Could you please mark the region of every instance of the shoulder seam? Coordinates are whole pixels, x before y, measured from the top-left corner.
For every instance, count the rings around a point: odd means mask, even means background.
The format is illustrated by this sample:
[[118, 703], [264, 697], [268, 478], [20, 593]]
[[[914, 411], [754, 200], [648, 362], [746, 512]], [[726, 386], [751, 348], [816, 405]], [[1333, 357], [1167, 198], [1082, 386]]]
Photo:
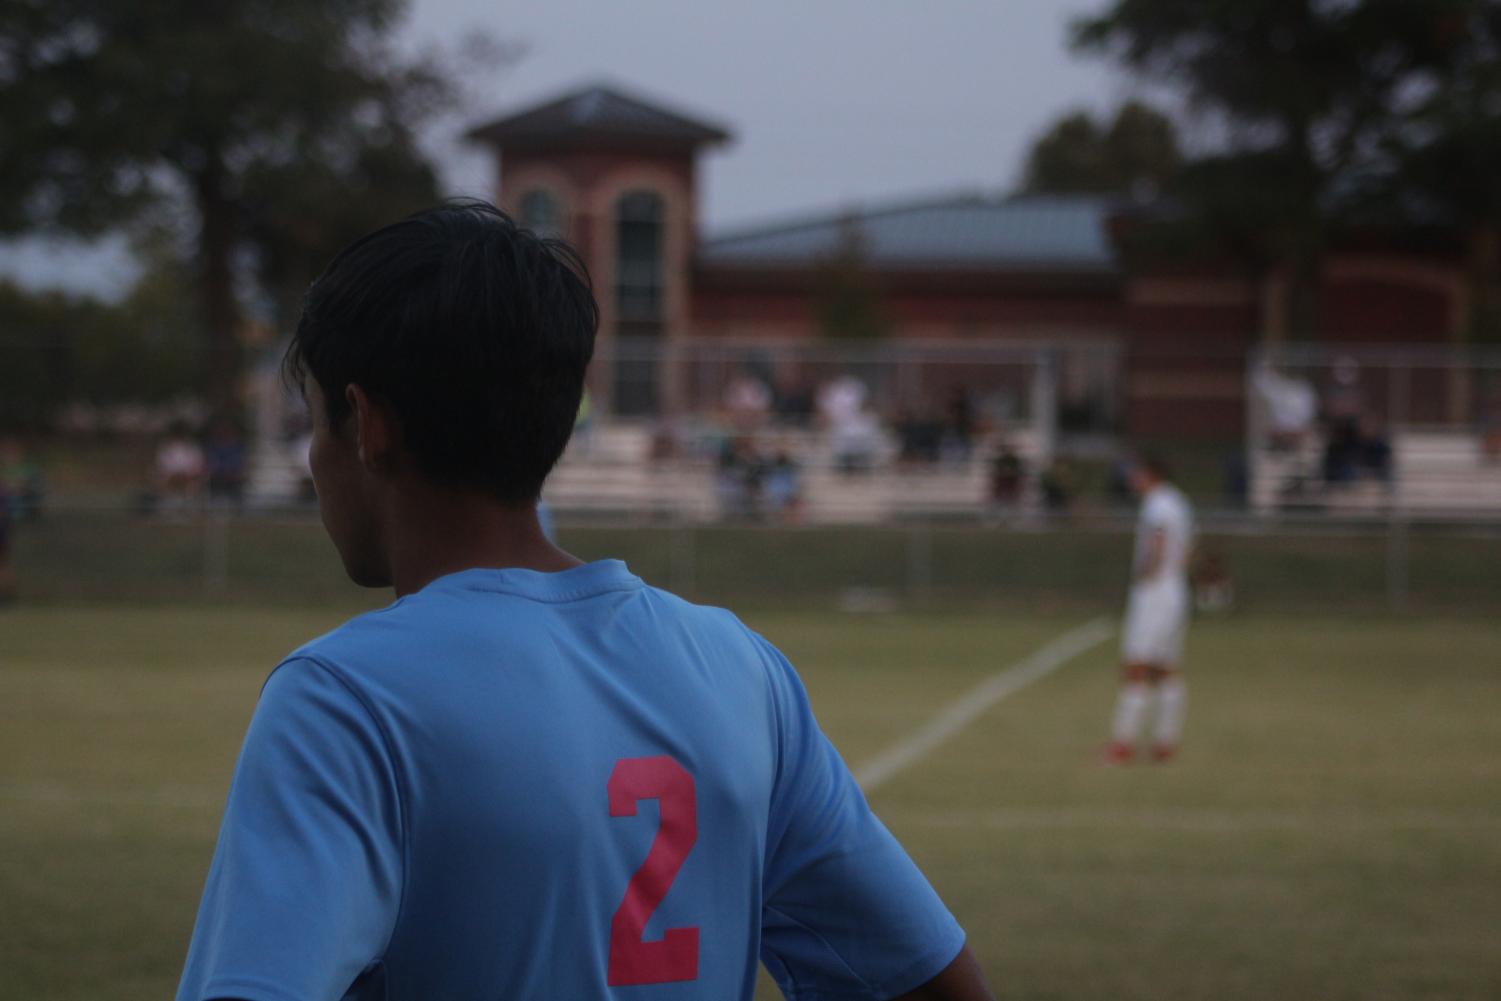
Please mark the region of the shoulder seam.
[[[374, 710], [369, 701], [335, 664], [316, 654], [300, 652], [285, 658], [271, 673], [274, 674], [285, 665], [295, 660], [303, 660], [321, 669], [349, 693], [361, 707], [379, 733], [396, 782], [400, 818], [402, 867], [401, 888], [395, 919], [392, 924], [392, 936], [400, 923], [407, 896], [408, 881], [411, 868], [410, 801], [408, 783], [395, 750], [395, 745], [388, 730]], [[390, 936], [381, 949], [382, 955], [390, 948]]]

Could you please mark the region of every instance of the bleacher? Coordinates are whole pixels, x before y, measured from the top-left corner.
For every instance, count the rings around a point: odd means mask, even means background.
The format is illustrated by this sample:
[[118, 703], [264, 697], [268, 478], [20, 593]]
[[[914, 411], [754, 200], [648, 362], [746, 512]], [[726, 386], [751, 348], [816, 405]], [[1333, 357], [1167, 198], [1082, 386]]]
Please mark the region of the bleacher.
[[[616, 423], [593, 429], [573, 442], [549, 480], [543, 497], [554, 510], [566, 514], [703, 522], [718, 519], [723, 513], [717, 486], [717, 464], [714, 452], [703, 439], [689, 441], [681, 456], [656, 463], [650, 460], [650, 429], [642, 424]], [[989, 466], [997, 443], [982, 439], [966, 462], [905, 466], [894, 460], [895, 447], [887, 446], [870, 471], [852, 474], [838, 470], [822, 436], [809, 432], [781, 433], [776, 440], [789, 447], [801, 470], [802, 497], [801, 520], [810, 523], [874, 523], [905, 518], [973, 517], [985, 512], [989, 499]], [[1034, 469], [1040, 449], [1036, 434], [1019, 430], [1006, 438], [1025, 464]]]
[[1292, 452], [1257, 448], [1252, 462], [1251, 501], [1254, 511], [1267, 515], [1282, 510], [1321, 510], [1335, 515], [1368, 516], [1402, 513], [1439, 518], [1488, 518], [1501, 516], [1501, 463], [1486, 458], [1479, 436], [1468, 431], [1403, 428], [1392, 434], [1392, 476], [1387, 484], [1366, 478], [1352, 483], [1328, 484], [1322, 478], [1323, 442], [1314, 437]]

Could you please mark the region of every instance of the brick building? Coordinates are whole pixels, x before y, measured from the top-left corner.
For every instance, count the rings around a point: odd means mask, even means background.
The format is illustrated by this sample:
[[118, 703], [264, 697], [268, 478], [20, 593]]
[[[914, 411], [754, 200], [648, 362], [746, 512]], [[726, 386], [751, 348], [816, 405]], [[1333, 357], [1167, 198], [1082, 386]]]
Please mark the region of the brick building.
[[[1123, 213], [1108, 199], [954, 197], [813, 217], [736, 233], [701, 233], [697, 221], [698, 152], [729, 140], [729, 130], [597, 85], [474, 128], [469, 137], [496, 151], [499, 202], [532, 229], [565, 237], [579, 249], [594, 278], [602, 313], [600, 370], [592, 390], [601, 408], [626, 415], [680, 404], [651, 360], [622, 346], [702, 344], [705, 339], [776, 341], [816, 339], [827, 327], [825, 306], [842, 262], [855, 270], [892, 339], [935, 346], [1036, 345], [1058, 358], [1060, 405], [1081, 427], [1155, 436], [1229, 437], [1242, 433], [1246, 353], [1259, 339], [1279, 337], [1262, 319], [1275, 314], [1286, 283], [1274, 277], [1252, 281], [1225, 267], [1140, 268], [1125, 262], [1117, 238]], [[1323, 339], [1333, 344], [1451, 342], [1458, 337], [1466, 312], [1463, 270], [1456, 257], [1371, 241], [1325, 260], [1318, 292]]]

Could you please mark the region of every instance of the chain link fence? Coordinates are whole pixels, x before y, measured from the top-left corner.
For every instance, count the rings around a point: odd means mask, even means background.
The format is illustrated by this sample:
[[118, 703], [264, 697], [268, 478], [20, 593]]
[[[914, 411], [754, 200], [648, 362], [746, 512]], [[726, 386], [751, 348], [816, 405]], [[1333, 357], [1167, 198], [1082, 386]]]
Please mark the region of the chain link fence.
[[[785, 526], [561, 520], [556, 529], [560, 544], [582, 558], [621, 558], [648, 581], [701, 601], [742, 606], [874, 611], [988, 608], [1014, 613], [1113, 608], [1125, 597], [1132, 522], [1125, 513], [1021, 525], [922, 521], [852, 526]], [[47, 604], [90, 602], [147, 604], [240, 602], [273, 605], [326, 604], [355, 610], [386, 603], [389, 594], [361, 590], [349, 584], [312, 508], [238, 515], [224, 509], [149, 514], [113, 507], [53, 507], [16, 525], [11, 534], [20, 601]], [[1398, 537], [1378, 522], [1334, 522], [1325, 517], [1289, 517], [1271, 526], [1255, 517], [1208, 517], [1201, 528], [1196, 576], [1201, 603], [1210, 611], [1306, 614], [1403, 612], [1441, 614], [1493, 611], [1501, 601], [1501, 527], [1412, 521]]]

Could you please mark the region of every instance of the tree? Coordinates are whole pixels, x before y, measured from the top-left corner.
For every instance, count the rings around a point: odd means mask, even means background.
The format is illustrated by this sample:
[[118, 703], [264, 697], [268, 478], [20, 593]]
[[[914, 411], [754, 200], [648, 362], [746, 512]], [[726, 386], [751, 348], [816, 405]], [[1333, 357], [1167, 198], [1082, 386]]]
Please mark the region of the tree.
[[163, 234], [150, 234], [136, 250], [145, 267], [131, 292], [118, 304], [56, 292], [32, 292], [0, 281], [0, 430], [39, 431], [50, 427], [69, 404], [84, 403], [96, 406], [165, 404], [191, 396], [199, 383], [202, 344], [191, 311], [192, 273]]
[[1448, 16], [1433, 50], [1443, 57], [1435, 61], [1434, 80], [1412, 110], [1406, 126], [1387, 143], [1387, 168], [1363, 189], [1370, 202], [1411, 225], [1441, 225], [1464, 235], [1467, 246], [1470, 315], [1466, 319], [1466, 332], [1473, 340], [1501, 342], [1501, 4], [1492, 0], [1449, 4]]
[[834, 339], [870, 340], [882, 338], [889, 332], [889, 325], [869, 263], [867, 240], [857, 217], [851, 216], [841, 219], [838, 243], [829, 255], [820, 262], [815, 275], [815, 296], [819, 328], [823, 336]]
[[1087, 111], [1075, 111], [1062, 117], [1034, 142], [1027, 156], [1022, 187], [1024, 192], [1058, 194], [1093, 193], [1112, 190], [1114, 181], [1106, 161], [1102, 128]]
[[1168, 116], [1134, 99], [1122, 105], [1109, 125], [1098, 123], [1085, 110], [1066, 114], [1034, 142], [1026, 162], [1023, 190], [1030, 193], [1077, 194], [1150, 194], [1160, 191], [1179, 170], [1181, 159], [1176, 128]]
[[1077, 50], [1114, 59], [1136, 73], [1182, 90], [1188, 107], [1205, 118], [1222, 137], [1218, 150], [1192, 164], [1175, 191], [1189, 218], [1234, 227], [1223, 234], [1226, 243], [1248, 250], [1251, 267], [1281, 270], [1291, 277], [1288, 313], [1268, 320], [1305, 335], [1316, 329], [1315, 288], [1319, 258], [1352, 180], [1374, 167], [1391, 136], [1402, 129], [1413, 103], [1441, 62], [1453, 12], [1473, 0], [1256, 0], [1187, 4], [1172, 0], [1114, 0], [1101, 14], [1074, 22], [1072, 44]]
[[75, 391], [75, 368], [71, 346], [75, 336], [96, 329], [106, 308], [93, 301], [56, 292], [32, 293], [7, 282], [0, 282], [0, 432], [37, 430], [47, 425], [63, 402]]
[[413, 139], [412, 125], [452, 98], [453, 87], [430, 63], [399, 58], [388, 41], [405, 8], [405, 0], [230, 0], [209, 4], [180, 0], [0, 0], [0, 121], [5, 122], [5, 155], [0, 161], [0, 229], [13, 232], [55, 225], [86, 234], [135, 223], [166, 210], [185, 212], [195, 236], [195, 297], [205, 341], [206, 383], [210, 403], [220, 410], [236, 406], [239, 369], [237, 267], [248, 256], [273, 276], [299, 252], [299, 264], [344, 227], [326, 222], [358, 213], [341, 207], [369, 203], [371, 192], [359, 179], [400, 177], [404, 192], [432, 200], [435, 186]]

